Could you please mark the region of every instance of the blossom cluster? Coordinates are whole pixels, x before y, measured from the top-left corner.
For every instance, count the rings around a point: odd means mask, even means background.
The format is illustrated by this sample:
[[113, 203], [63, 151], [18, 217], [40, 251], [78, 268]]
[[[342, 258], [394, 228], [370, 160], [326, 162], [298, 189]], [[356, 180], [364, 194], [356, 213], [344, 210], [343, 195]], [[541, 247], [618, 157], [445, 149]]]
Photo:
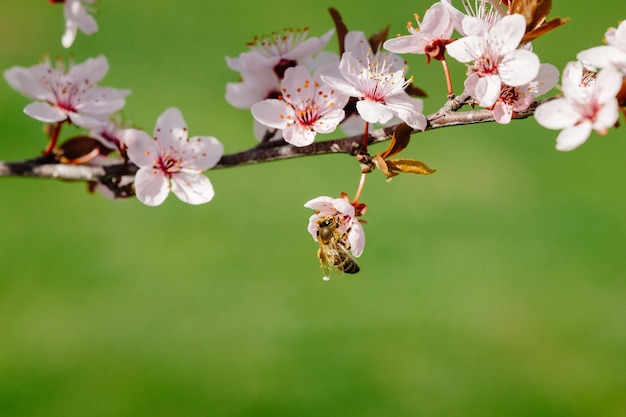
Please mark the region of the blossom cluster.
[[[140, 130], [125, 127], [119, 112], [125, 105], [125, 97], [130, 94], [129, 90], [98, 86], [109, 69], [109, 63], [104, 54], [77, 64], [71, 60], [67, 66], [58, 58], [55, 68], [48, 57], [40, 64], [29, 67], [16, 66], [5, 70], [4, 76], [9, 85], [25, 96], [35, 100], [23, 109], [27, 115], [50, 126], [50, 142], [43, 156], [55, 156], [61, 163], [88, 164], [102, 166], [132, 162], [139, 168], [135, 176], [126, 176], [118, 179], [119, 185], [131, 183], [138, 200], [149, 206], [161, 205], [171, 191], [184, 202], [191, 204], [201, 204], [211, 201], [214, 195], [213, 186], [203, 172], [215, 166], [223, 154], [223, 146], [216, 138], [209, 136], [196, 136], [188, 138], [187, 126], [180, 111], [176, 108], [168, 108], [158, 119], [152, 136]], [[73, 44], [78, 29], [87, 34], [95, 32], [98, 27], [86, 6], [96, 0], [50, 0], [51, 3], [63, 3], [66, 23], [66, 30], [62, 38], [62, 44], [67, 48]], [[57, 148], [57, 143], [63, 124], [71, 124], [87, 131], [86, 135], [71, 138]], [[108, 189], [98, 184], [94, 186], [108, 195], [115, 197]]]
[[[295, 146], [307, 146], [313, 142], [317, 134], [331, 133], [350, 116], [345, 109], [350, 101], [356, 101], [356, 109], [362, 123], [376, 123], [385, 124], [396, 118], [405, 122], [415, 129], [424, 130], [427, 121], [422, 113], [423, 104], [421, 99], [410, 97], [405, 90], [409, 80], [404, 79], [407, 67], [404, 61], [396, 55], [371, 46], [362, 31], [351, 31], [345, 36], [344, 45], [345, 52], [340, 56], [321, 50], [328, 42], [334, 31], [329, 31], [320, 38], [306, 38], [307, 32], [290, 30], [281, 36], [275, 35], [253, 43], [248, 50], [236, 58], [227, 57], [227, 65], [240, 73], [241, 82], [227, 84], [226, 99], [231, 105], [240, 108], [249, 108], [257, 124], [255, 130], [258, 139], [274, 135], [273, 128], [287, 142]], [[356, 131], [361, 133], [362, 125]]]

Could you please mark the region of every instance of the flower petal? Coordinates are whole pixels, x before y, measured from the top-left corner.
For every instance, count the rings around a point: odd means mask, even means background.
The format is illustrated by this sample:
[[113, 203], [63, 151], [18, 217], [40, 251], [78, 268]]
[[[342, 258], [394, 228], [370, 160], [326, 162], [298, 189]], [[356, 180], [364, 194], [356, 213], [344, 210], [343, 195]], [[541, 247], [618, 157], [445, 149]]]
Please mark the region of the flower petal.
[[154, 137], [159, 141], [161, 148], [167, 148], [168, 146], [172, 146], [178, 149], [180, 142], [186, 141], [188, 137], [188, 132], [186, 123], [179, 109], [174, 107], [171, 107], [164, 111], [157, 120], [154, 132]]
[[267, 99], [256, 103], [251, 106], [250, 109], [253, 116], [257, 121], [269, 127], [277, 129], [284, 129], [294, 122], [295, 116], [294, 110], [282, 100], [272, 99]]
[[140, 167], [144, 167], [151, 168], [155, 165], [155, 161], [158, 160], [158, 156], [159, 152], [155, 140], [149, 136], [146, 132], [136, 129], [126, 129], [123, 134], [122, 141], [127, 145], [127, 153], [131, 161]]
[[181, 172], [172, 176], [171, 181], [172, 192], [181, 200], [186, 203], [195, 205], [199, 204], [203, 204], [211, 201], [215, 194], [212, 184], [208, 178], [202, 174]]
[[156, 206], [162, 204], [169, 193], [170, 189], [169, 182], [164, 173], [156, 169], [149, 167], [144, 167], [139, 169], [135, 176], [135, 190], [137, 198], [144, 204], [151, 206]]
[[27, 105], [24, 109], [24, 113], [36, 119], [45, 123], [59, 122], [68, 119], [68, 114], [64, 111], [58, 108], [47, 103], [41, 102], [34, 102]]
[[191, 149], [186, 152], [186, 157], [193, 161], [187, 165], [187, 168], [196, 169], [203, 171], [207, 170], [216, 165], [221, 158], [224, 152], [224, 148], [221, 142], [214, 137], [210, 136], [194, 136], [188, 141], [188, 145]]
[[381, 103], [375, 102], [368, 100], [361, 100], [357, 102], [356, 107], [359, 114], [364, 120], [370, 123], [385, 123], [390, 120], [393, 116], [392, 111], [388, 107]]
[[592, 130], [591, 122], [588, 121], [563, 129], [557, 137], [556, 149], [560, 151], [570, 151], [582, 145], [588, 138]]

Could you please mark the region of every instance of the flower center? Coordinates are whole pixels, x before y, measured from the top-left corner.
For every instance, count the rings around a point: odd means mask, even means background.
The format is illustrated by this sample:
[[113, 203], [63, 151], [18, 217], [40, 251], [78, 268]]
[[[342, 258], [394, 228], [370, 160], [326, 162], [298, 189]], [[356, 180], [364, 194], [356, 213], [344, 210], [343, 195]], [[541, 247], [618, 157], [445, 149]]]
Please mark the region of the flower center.
[[155, 161], [155, 168], [157, 168], [170, 177], [174, 174], [181, 171], [181, 158], [177, 156], [175, 152], [170, 153], [164, 153], [160, 155], [158, 160]]

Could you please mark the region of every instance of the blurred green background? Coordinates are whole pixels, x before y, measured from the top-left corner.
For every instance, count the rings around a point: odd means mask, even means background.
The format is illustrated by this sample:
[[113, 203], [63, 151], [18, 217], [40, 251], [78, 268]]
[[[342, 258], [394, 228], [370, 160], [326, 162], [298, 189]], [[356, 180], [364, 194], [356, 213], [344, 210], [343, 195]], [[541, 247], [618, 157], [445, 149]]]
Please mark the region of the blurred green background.
[[[163, 206], [151, 209], [134, 200], [118, 202], [87, 193], [84, 185], [37, 179], [0, 178], [0, 417], [197, 416], [396, 416], [626, 416], [626, 138], [622, 128], [602, 137], [594, 134], [583, 147], [567, 154], [554, 151], [556, 132], [544, 130], [532, 118], [506, 126], [490, 125], [442, 129], [415, 136], [404, 156], [420, 159], [439, 171], [430, 177], [402, 176], [387, 184], [378, 172], [370, 176], [362, 200], [369, 205], [361, 273], [323, 282], [315, 254], [317, 246], [305, 229], [310, 212], [301, 205], [318, 195], [354, 194], [358, 180], [358, 165], [347, 156], [331, 155], [208, 172], [218, 194], [211, 204], [189, 207], [171, 195]], [[405, 24], [430, 3], [409, 1], [321, 3], [170, 1], [103, 0], [97, 4], [100, 32], [88, 37], [80, 32], [71, 50], [78, 62], [105, 53], [112, 67], [101, 85], [131, 89], [124, 115], [150, 132], [158, 116], [169, 106], [180, 107], [193, 135], [215, 135], [230, 153], [253, 147], [250, 113], [230, 107], [224, 100], [225, 83], [238, 77], [225, 66], [224, 56], [237, 56], [253, 37], [288, 27], [310, 26], [312, 35], [320, 35], [333, 26], [326, 7], [338, 6], [350, 28], [371, 33], [390, 23], [392, 35], [405, 32]], [[36, 65], [43, 53], [68, 58], [60, 43], [63, 28], [62, 7], [42, 1], [1, 1], [0, 11], [0, 68]], [[571, 17], [570, 23], [534, 43], [536, 53], [561, 69], [580, 50], [600, 44], [605, 30], [626, 16], [623, 0], [604, 1], [592, 8], [587, 1], [556, 0], [552, 16]], [[0, 160], [32, 158], [46, 146], [40, 124], [21, 113], [28, 101], [2, 81], [0, 85]], [[424, 112], [433, 113], [445, 100], [445, 84], [438, 63], [425, 67], [423, 56], [406, 56], [417, 83], [430, 93]], [[453, 62], [456, 90], [461, 91], [463, 67]]]

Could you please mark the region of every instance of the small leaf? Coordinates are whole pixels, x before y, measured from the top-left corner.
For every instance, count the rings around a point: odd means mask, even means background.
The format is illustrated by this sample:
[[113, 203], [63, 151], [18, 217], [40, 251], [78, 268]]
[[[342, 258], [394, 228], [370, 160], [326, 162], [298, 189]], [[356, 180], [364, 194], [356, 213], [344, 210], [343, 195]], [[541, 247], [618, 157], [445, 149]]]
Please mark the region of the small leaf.
[[378, 32], [371, 35], [368, 40], [371, 47], [374, 52], [374, 53], [379, 50], [383, 43], [388, 39], [388, 35], [390, 27], [389, 24], [387, 27]]
[[403, 150], [407, 147], [410, 141], [410, 136], [413, 131], [414, 130], [405, 123], [402, 123], [397, 125], [387, 149], [380, 154], [383, 159], [397, 154]]
[[425, 164], [423, 162], [411, 159], [401, 158], [399, 159], [387, 160], [386, 163], [389, 170], [402, 172], [403, 173], [412, 173], [422, 175], [429, 175], [435, 172], [436, 170], [430, 168]]
[[339, 55], [341, 56], [345, 50], [344, 42], [346, 34], [348, 33], [348, 29], [343, 21], [342, 17], [337, 9], [330, 7], [329, 12], [334, 22], [337, 33], [339, 44]]
[[405, 89], [405, 90], [410, 96], [415, 97], [428, 97], [428, 95], [425, 90], [421, 88], [416, 86], [415, 86], [413, 82], [409, 83]]
[[380, 171], [387, 177], [387, 180], [389, 180], [394, 176], [398, 175], [398, 174], [390, 171], [386, 162], [379, 152], [377, 152], [375, 156], [372, 159], [372, 160]]
[[514, 0], [510, 7], [510, 13], [515, 13], [520, 14], [526, 19], [526, 32], [520, 43], [527, 43], [552, 30], [563, 25], [569, 21], [568, 17], [564, 19], [559, 18], [555, 18], [547, 22], [546, 19], [551, 10], [552, 4], [552, 0]]
[[555, 18], [547, 22], [527, 33], [522, 37], [521, 43], [525, 43], [530, 42], [536, 39], [544, 34], [565, 24], [569, 21], [569, 18]]
[[525, 18], [527, 26], [526, 32], [529, 32], [535, 29], [544, 23], [551, 10], [552, 4], [552, 0], [513, 0], [513, 1], [510, 7], [510, 13], [515, 13], [520, 14]]

